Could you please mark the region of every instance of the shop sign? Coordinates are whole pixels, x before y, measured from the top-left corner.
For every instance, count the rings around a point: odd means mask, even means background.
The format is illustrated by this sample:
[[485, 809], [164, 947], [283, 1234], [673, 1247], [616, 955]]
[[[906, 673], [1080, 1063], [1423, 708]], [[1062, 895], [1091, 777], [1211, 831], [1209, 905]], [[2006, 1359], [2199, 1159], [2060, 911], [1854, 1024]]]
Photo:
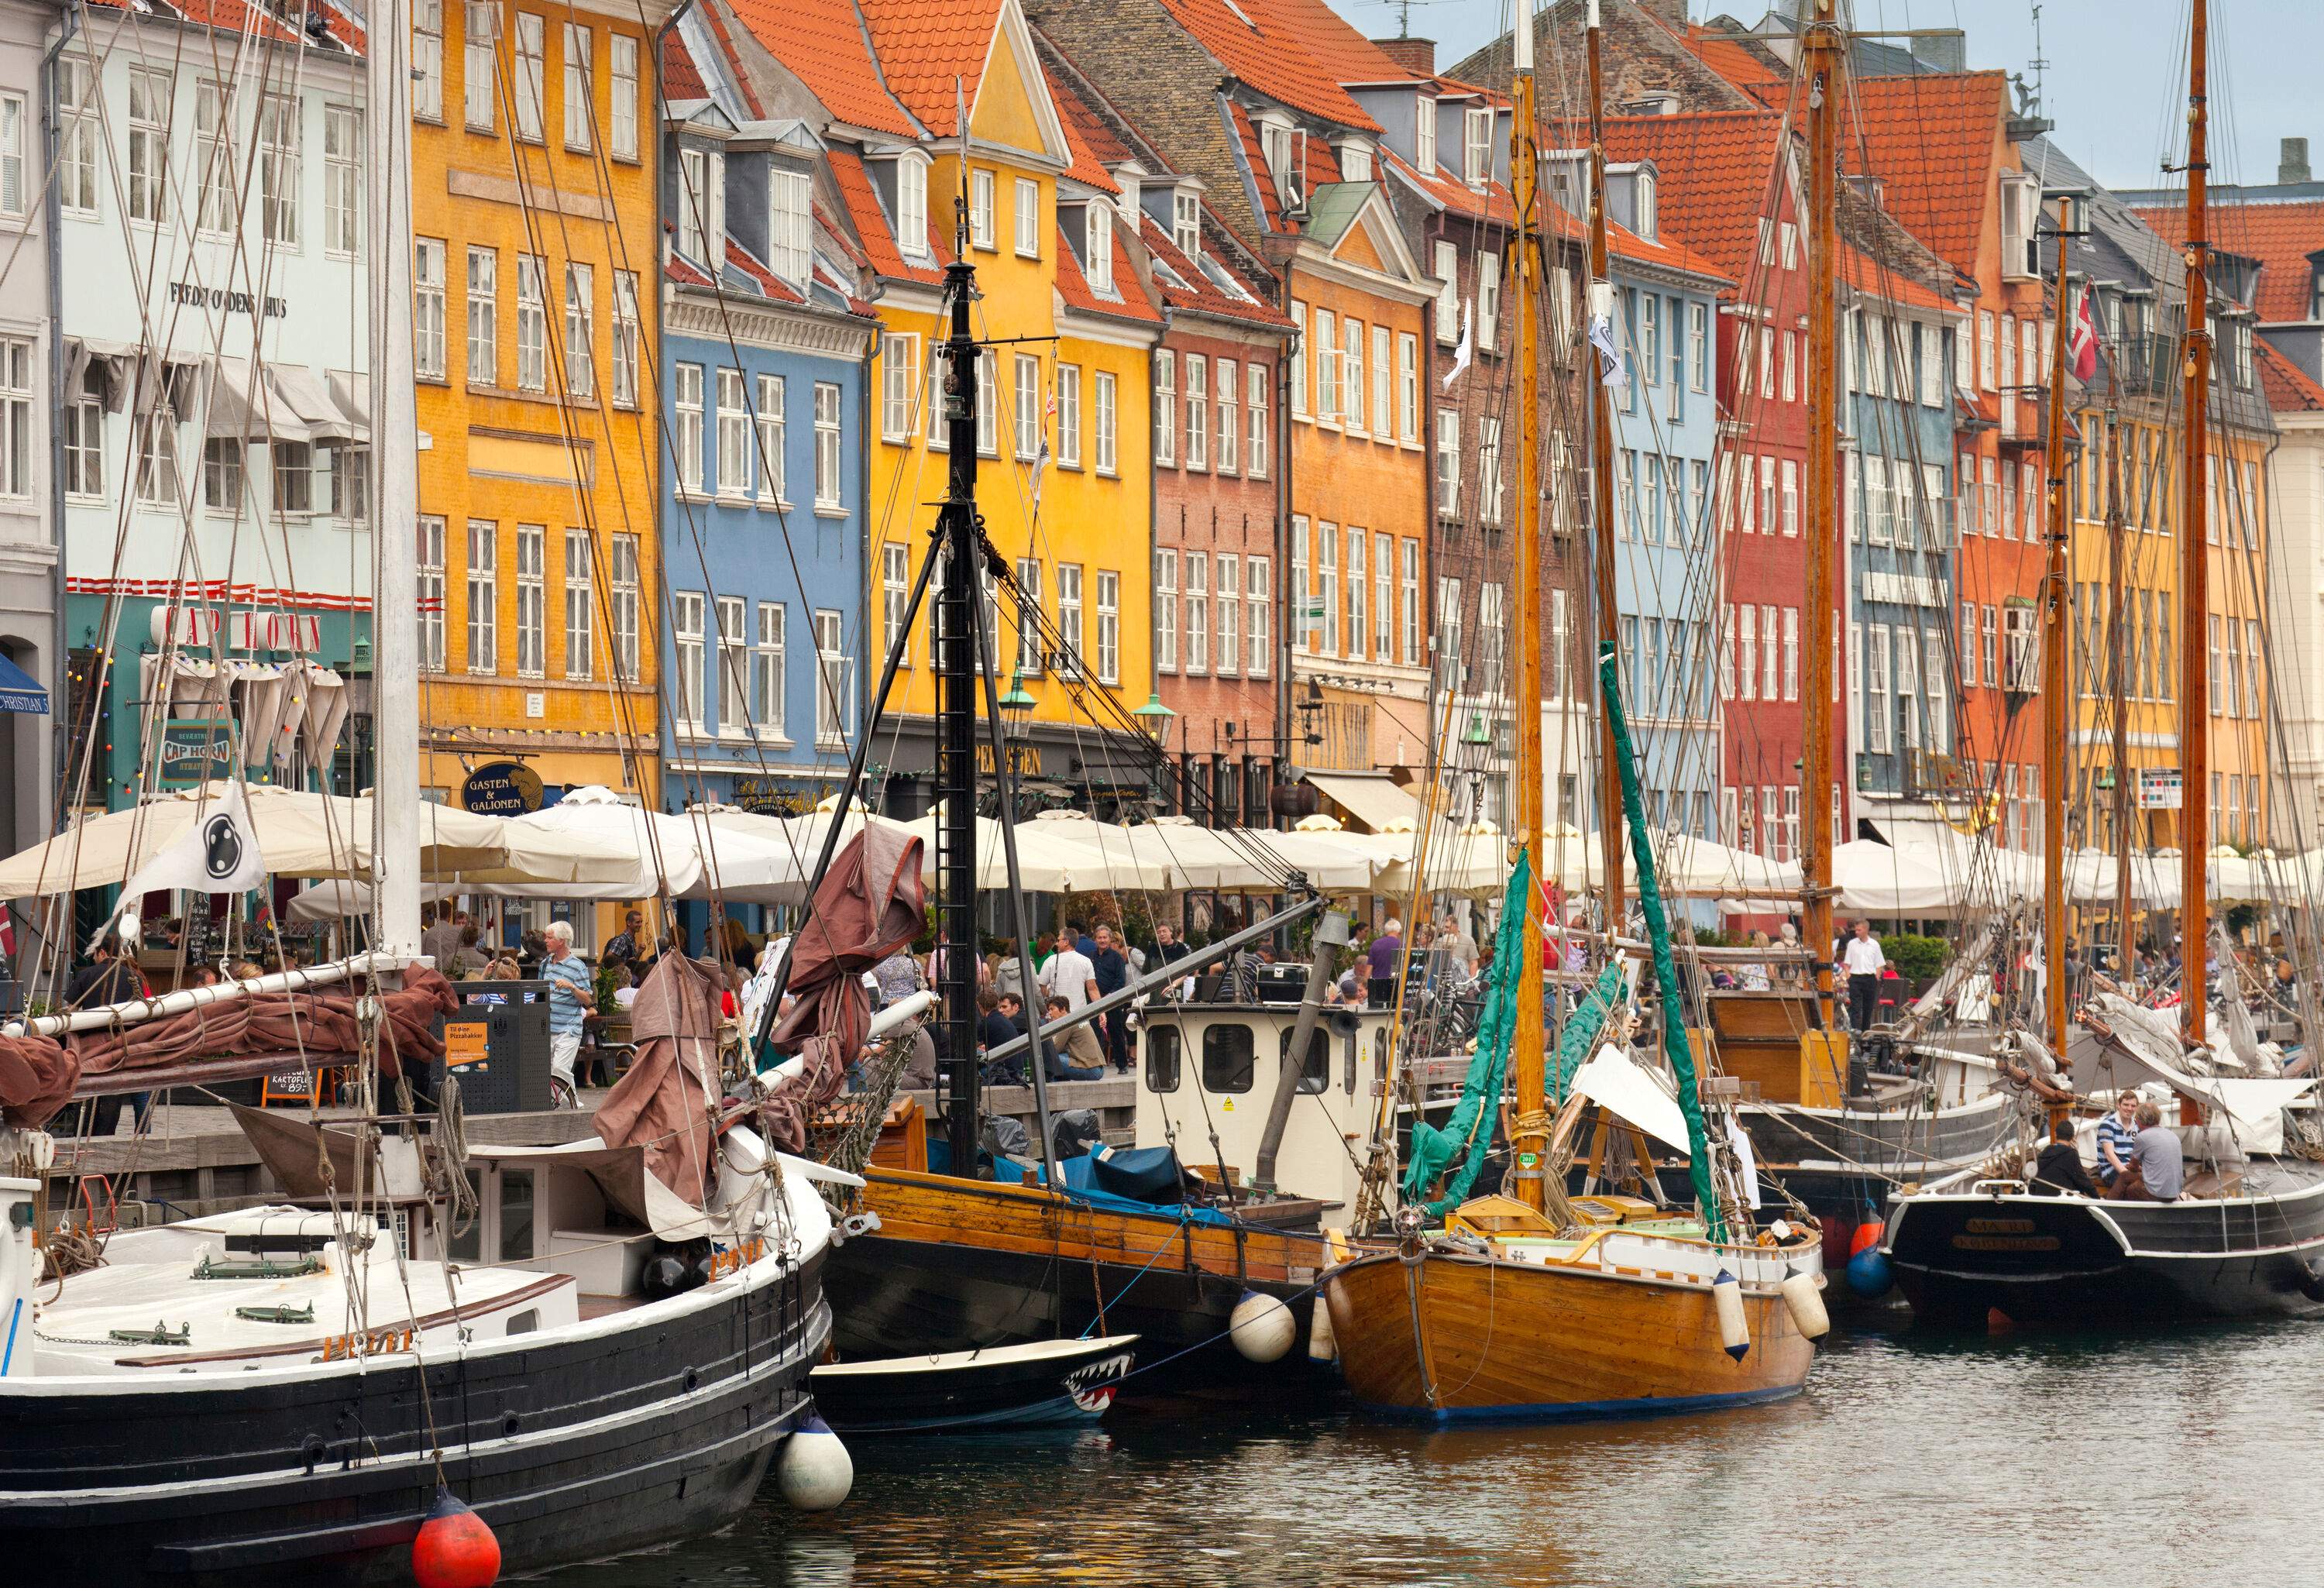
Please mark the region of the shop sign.
[[161, 725], [159, 766], [159, 786], [168, 789], [189, 788], [233, 776], [232, 723], [225, 718], [168, 719]]
[[2182, 808], [2183, 791], [2182, 772], [2177, 768], [2143, 768], [2138, 770], [2138, 803], [2141, 809], [2179, 809]]
[[520, 762], [498, 762], [478, 767], [468, 773], [461, 784], [461, 801], [463, 808], [473, 813], [514, 817], [541, 809], [544, 789], [539, 774]]
[[779, 817], [802, 816], [813, 810], [819, 797], [797, 782], [752, 774], [733, 777], [733, 803], [752, 813]]

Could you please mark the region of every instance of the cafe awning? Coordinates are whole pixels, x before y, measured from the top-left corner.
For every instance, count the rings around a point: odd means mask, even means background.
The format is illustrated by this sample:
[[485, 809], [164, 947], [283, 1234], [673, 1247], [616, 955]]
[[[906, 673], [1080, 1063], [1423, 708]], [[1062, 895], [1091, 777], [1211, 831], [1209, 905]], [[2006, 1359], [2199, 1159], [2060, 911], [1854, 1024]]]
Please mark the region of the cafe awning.
[[0, 655], [0, 712], [38, 715], [46, 715], [50, 708], [48, 693], [44, 688], [4, 655]]
[[1337, 802], [1374, 833], [1413, 830], [1418, 824], [1422, 812], [1417, 800], [1384, 773], [1309, 771], [1305, 780], [1323, 795]]
[[267, 415], [277, 438], [310, 440], [319, 443], [361, 440], [356, 424], [336, 404], [321, 382], [308, 369], [290, 365], [268, 365], [264, 370], [273, 403]]

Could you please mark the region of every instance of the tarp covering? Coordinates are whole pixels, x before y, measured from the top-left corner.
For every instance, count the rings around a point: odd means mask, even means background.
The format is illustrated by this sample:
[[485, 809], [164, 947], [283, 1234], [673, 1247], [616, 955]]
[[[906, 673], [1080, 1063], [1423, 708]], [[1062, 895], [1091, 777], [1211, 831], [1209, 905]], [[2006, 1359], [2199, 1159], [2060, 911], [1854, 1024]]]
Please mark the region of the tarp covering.
[[[86, 1096], [139, 1089], [139, 1073], [256, 1055], [306, 1053], [337, 1057], [359, 1052], [355, 988], [343, 983], [315, 991], [274, 991], [209, 1002], [188, 1011], [123, 1027], [75, 1033], [65, 1041], [80, 1066], [77, 1093]], [[438, 1015], [457, 1009], [458, 1000], [447, 981], [431, 970], [413, 965], [403, 973], [404, 986], [382, 996], [389, 1024], [379, 1057], [381, 1075], [393, 1079], [405, 1063], [424, 1068], [444, 1050], [434, 1028]], [[18, 1045], [38, 1039], [13, 1039]]]
[[[1407, 1205], [1418, 1205], [1429, 1217], [1438, 1217], [1467, 1198], [1492, 1143], [1494, 1120], [1502, 1102], [1516, 1025], [1517, 994], [1523, 959], [1524, 922], [1531, 904], [1532, 877], [1530, 849], [1522, 851], [1507, 885], [1484, 1004], [1479, 1019], [1475, 1048], [1459, 1102], [1442, 1130], [1418, 1119], [1412, 1127], [1401, 1196]], [[1446, 1184], [1443, 1196], [1425, 1200], [1426, 1189], [1465, 1151], [1465, 1160]]]
[[1681, 1152], [1688, 1152], [1690, 1145], [1687, 1120], [1678, 1104], [1653, 1076], [1635, 1064], [1624, 1052], [1610, 1045], [1602, 1047], [1573, 1076], [1572, 1091]]
[[51, 1038], [0, 1036], [0, 1121], [19, 1129], [39, 1129], [71, 1102], [79, 1074], [79, 1059], [60, 1043]]
[[704, 1206], [707, 1177], [714, 1171], [715, 1116], [719, 1105], [720, 983], [715, 963], [668, 953], [650, 971], [631, 1010], [637, 1057], [597, 1111], [598, 1131], [610, 1148], [638, 1147], [654, 1177], [694, 1209]]

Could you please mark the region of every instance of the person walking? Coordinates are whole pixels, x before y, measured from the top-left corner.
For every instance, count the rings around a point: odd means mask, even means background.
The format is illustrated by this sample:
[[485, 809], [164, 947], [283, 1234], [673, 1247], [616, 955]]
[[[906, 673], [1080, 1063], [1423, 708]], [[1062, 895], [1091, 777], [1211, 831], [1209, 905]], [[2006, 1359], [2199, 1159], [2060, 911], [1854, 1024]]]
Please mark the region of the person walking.
[[566, 920], [550, 921], [544, 933], [546, 950], [539, 969], [539, 978], [548, 983], [551, 1072], [577, 1092], [576, 1066], [586, 1020], [595, 1008], [594, 981], [587, 965], [573, 950], [573, 927]]
[[1872, 936], [1869, 919], [1859, 918], [1854, 924], [1854, 934], [1844, 945], [1840, 957], [1847, 982], [1851, 1030], [1861, 1033], [1870, 1030], [1880, 990], [1882, 970], [1889, 964], [1878, 940]]
[[[1102, 997], [1122, 990], [1128, 983], [1130, 965], [1118, 945], [1111, 926], [1098, 924], [1093, 934], [1097, 953], [1090, 957], [1097, 995]], [[1106, 1055], [1117, 1072], [1126, 1072], [1129, 1067], [1129, 1007], [1121, 1004], [1103, 1015]]]

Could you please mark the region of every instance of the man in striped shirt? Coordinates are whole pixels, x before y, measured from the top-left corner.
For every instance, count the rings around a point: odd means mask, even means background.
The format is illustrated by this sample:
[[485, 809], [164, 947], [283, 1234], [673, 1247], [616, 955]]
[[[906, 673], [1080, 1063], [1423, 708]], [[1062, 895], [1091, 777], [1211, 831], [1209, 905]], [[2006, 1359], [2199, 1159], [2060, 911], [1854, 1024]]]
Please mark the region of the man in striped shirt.
[[2136, 1091], [2126, 1088], [2119, 1095], [2116, 1111], [2104, 1117], [2097, 1126], [2098, 1177], [2109, 1188], [2128, 1164], [2138, 1129], [2135, 1117], [2139, 1099]]

